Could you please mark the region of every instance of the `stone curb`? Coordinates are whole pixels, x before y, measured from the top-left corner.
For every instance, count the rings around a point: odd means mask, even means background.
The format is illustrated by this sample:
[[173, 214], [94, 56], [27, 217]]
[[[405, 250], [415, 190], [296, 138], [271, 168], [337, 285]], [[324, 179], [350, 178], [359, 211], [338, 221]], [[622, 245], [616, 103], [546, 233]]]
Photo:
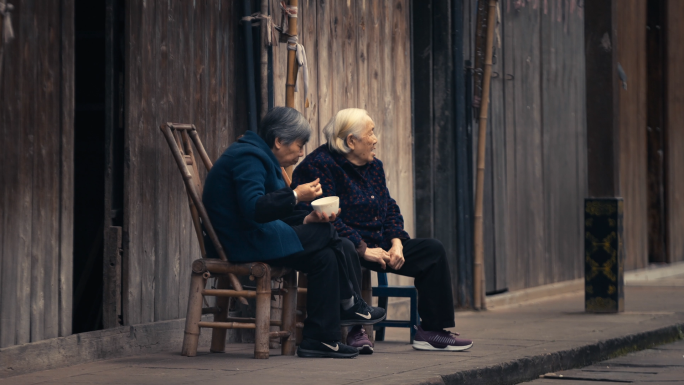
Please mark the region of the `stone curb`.
[[572, 349], [517, 359], [504, 363], [482, 368], [468, 370], [438, 377], [429, 378], [419, 383], [421, 385], [473, 384], [478, 385], [493, 384], [501, 385], [515, 384], [536, 379], [541, 375], [552, 372], [589, 366], [595, 363], [659, 345], [676, 341], [684, 338], [684, 323], [674, 325], [636, 334], [602, 341]]

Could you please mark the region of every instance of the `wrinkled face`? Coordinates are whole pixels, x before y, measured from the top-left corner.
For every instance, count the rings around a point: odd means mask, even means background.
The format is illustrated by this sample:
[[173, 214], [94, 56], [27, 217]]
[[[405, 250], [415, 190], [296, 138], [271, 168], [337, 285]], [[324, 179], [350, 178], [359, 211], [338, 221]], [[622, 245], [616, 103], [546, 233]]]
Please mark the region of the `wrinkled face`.
[[300, 157], [304, 156], [303, 148], [306, 143], [302, 140], [296, 140], [288, 145], [284, 144], [280, 138], [276, 138], [272, 151], [278, 160], [282, 167], [287, 167], [296, 165]]
[[374, 132], [375, 126], [373, 120], [369, 118], [365, 129], [361, 133], [360, 137], [357, 138], [350, 134], [347, 138], [347, 144], [352, 151], [345, 156], [349, 161], [358, 166], [361, 166], [373, 161], [375, 157], [375, 150], [378, 140]]

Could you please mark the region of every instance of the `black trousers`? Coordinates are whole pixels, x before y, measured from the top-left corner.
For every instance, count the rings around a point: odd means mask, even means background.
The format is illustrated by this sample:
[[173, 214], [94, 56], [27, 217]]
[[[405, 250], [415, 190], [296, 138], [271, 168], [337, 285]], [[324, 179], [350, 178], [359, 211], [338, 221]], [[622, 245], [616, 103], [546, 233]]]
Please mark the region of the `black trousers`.
[[454, 317], [454, 309], [450, 271], [444, 247], [440, 241], [433, 239], [412, 239], [408, 240], [402, 240], [405, 263], [398, 271], [388, 267], [383, 271], [378, 263], [370, 262], [360, 258], [361, 265], [371, 270], [397, 274], [415, 278], [415, 286], [418, 292], [418, 311], [421, 318], [421, 326], [426, 330], [439, 330], [455, 326]]
[[304, 322], [303, 337], [325, 341], [340, 340], [340, 300], [350, 298], [356, 293], [360, 298], [360, 266], [359, 259], [352, 242], [345, 238], [340, 238], [332, 224], [328, 223], [315, 223], [303, 225], [293, 226], [304, 249], [303, 251], [286, 257], [267, 261], [270, 265], [290, 267], [307, 274], [308, 283], [307, 290], [307, 317]]

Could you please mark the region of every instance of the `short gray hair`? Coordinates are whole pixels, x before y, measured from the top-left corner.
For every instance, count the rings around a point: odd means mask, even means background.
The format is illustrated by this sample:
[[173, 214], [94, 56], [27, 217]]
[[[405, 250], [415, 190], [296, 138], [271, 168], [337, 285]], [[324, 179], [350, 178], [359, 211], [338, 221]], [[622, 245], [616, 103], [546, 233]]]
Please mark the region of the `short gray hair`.
[[311, 128], [307, 120], [301, 113], [294, 109], [289, 107], [275, 107], [264, 116], [258, 129], [258, 134], [266, 143], [270, 149], [274, 147], [276, 138], [280, 138], [284, 144], [288, 145], [298, 140], [302, 140], [305, 144], [309, 140], [311, 133]]
[[346, 154], [352, 150], [347, 146], [346, 138], [351, 134], [356, 138], [360, 138], [360, 135], [367, 126], [367, 122], [371, 120], [366, 110], [355, 108], [349, 108], [338, 111], [324, 128], [323, 131], [327, 141], [329, 149], [334, 152]]

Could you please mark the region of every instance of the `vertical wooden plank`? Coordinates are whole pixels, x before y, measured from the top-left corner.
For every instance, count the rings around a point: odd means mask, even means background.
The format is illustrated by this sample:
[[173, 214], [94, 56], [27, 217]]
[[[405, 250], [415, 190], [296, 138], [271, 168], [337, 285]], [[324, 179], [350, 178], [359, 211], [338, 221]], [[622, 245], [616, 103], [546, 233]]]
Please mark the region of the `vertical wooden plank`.
[[[169, 168], [166, 175], [166, 181], [169, 191], [165, 194], [168, 204], [166, 216], [168, 223], [164, 226], [167, 236], [165, 258], [175, 260], [177, 264], [176, 279], [178, 283], [177, 296], [167, 300], [175, 302], [173, 307], [177, 309], [179, 319], [185, 317], [187, 309], [190, 278], [191, 274], [190, 267], [191, 261], [195, 259], [196, 255], [183, 255], [180, 251], [180, 245], [176, 246], [177, 241], [170, 239], [177, 237], [170, 222], [177, 220], [176, 210], [182, 210], [186, 204], [184, 200], [184, 188], [177, 183], [182, 182], [178, 168], [171, 156], [169, 160]], [[167, 43], [169, 54], [168, 74], [164, 78], [172, 80], [164, 91], [169, 101], [167, 105], [167, 117], [175, 122], [195, 123], [188, 120], [186, 116], [180, 116], [185, 107], [183, 99], [192, 92], [179, 71], [184, 61], [180, 51], [186, 42], [185, 38], [181, 35], [182, 25], [188, 17], [186, 9], [188, 5], [173, 4], [169, 3], [167, 11], [168, 15], [167, 32]], [[207, 128], [198, 126], [200, 137], [204, 141], [204, 130]], [[212, 146], [206, 146], [211, 159]], [[184, 34], [193, 34], [189, 30]]]
[[355, 69], [356, 67], [356, 83], [355, 87], [357, 100], [356, 107], [363, 109], [368, 110], [368, 76], [369, 64], [367, 60], [369, 45], [367, 29], [368, 18], [370, 15], [370, 1], [362, 0], [357, 3], [355, 10], [354, 23], [356, 29], [357, 47]]
[[[304, 152], [309, 153], [325, 142], [321, 131], [324, 123], [319, 122], [318, 108], [319, 110], [318, 91], [318, 33], [316, 0], [300, 0], [299, 5], [299, 10], [298, 27], [300, 31], [300, 40], [306, 50], [309, 75], [309, 107], [301, 110], [312, 128], [312, 134]], [[302, 87], [299, 92], [304, 92]]]
[[665, 92], [666, 46], [666, 3], [662, 1], [646, 1], [646, 32], [645, 57], [647, 57], [646, 72], [646, 117], [647, 178], [648, 256], [648, 262], [655, 263], [662, 263], [666, 261], [666, 253], [665, 240], [666, 236], [665, 189], [665, 164], [666, 156], [665, 149], [666, 145], [665, 141], [666, 121], [665, 113], [667, 104]]
[[365, 28], [360, 35], [359, 46], [365, 41], [366, 48], [364, 49], [366, 72], [365, 77], [359, 76], [359, 82], [365, 82], [365, 87], [359, 85], [358, 90], [365, 89], [366, 95], [360, 95], [360, 99], [365, 100], [364, 107], [368, 112], [370, 117], [374, 120], [376, 136], [378, 137], [379, 143], [376, 154], [379, 159], [382, 154], [382, 150], [385, 127], [384, 126], [384, 117], [381, 112], [382, 108], [382, 87], [383, 81], [382, 74], [384, 70], [382, 62], [382, 55], [383, 49], [382, 44], [376, 44], [370, 43], [380, 41], [383, 37], [383, 27], [384, 13], [383, 2], [373, 0], [369, 0], [365, 5], [365, 10], [360, 6], [356, 12], [366, 12]]
[[314, 64], [317, 66], [318, 102], [318, 118], [319, 126], [321, 130], [330, 120], [335, 113], [334, 100], [337, 96], [333, 92], [333, 65], [335, 61], [335, 56], [333, 55], [332, 32], [333, 27], [332, 22], [334, 11], [335, 2], [330, 0], [322, 0], [316, 2], [318, 6], [316, 13], [316, 27], [318, 32], [317, 41], [317, 48], [318, 62]]
[[577, 83], [584, 83], [583, 64], [574, 62], [573, 58], [584, 55], [583, 32], [583, 25], [575, 8], [569, 13], [566, 3], [552, 3], [542, 9], [541, 24], [541, 66], [543, 70], [541, 78], [542, 110], [543, 163], [545, 211], [545, 258], [548, 262], [546, 269], [549, 283], [578, 278], [582, 273], [575, 261], [582, 253], [580, 232], [583, 220], [580, 209], [584, 198], [575, 187], [583, 176], [576, 161], [579, 146], [585, 146], [584, 142], [578, 142], [578, 130], [584, 130], [584, 126], [577, 123], [577, 117], [584, 102], [584, 95], [577, 92]]
[[[225, 67], [227, 70], [226, 85], [227, 89], [226, 96], [226, 111], [228, 111], [226, 117], [228, 126], [226, 147], [235, 141], [235, 138], [244, 133], [246, 126], [240, 127], [237, 116], [236, 87], [238, 75], [236, 69], [238, 55], [236, 50], [236, 46], [238, 39], [237, 24], [233, 24], [232, 20], [236, 17], [237, 13], [235, 11], [236, 2], [232, 1], [227, 1], [222, 4], [222, 15], [224, 35], [224, 44], [227, 54]], [[220, 154], [214, 154], [216, 160]], [[274, 47], [274, 58], [277, 47]], [[276, 11], [272, 11], [272, 17]], [[274, 90], [276, 97], [278, 92]], [[225, 146], [221, 151], [225, 150]]]
[[545, 237], [543, 200], [544, 202], [542, 155], [542, 133], [540, 79], [541, 68], [540, 53], [540, 10], [535, 3], [521, 2], [519, 9], [512, 9], [507, 3], [504, 20], [505, 25], [504, 52], [507, 73], [513, 74], [515, 80], [508, 83], [505, 91], [507, 144], [513, 145], [509, 153], [507, 147], [507, 194], [509, 210], [508, 244], [511, 249], [509, 264], [509, 289], [516, 289], [539, 285], [547, 282], [544, 255]]
[[[31, 342], [31, 324], [24, 320], [30, 320], [31, 314], [31, 283], [33, 235], [32, 216], [25, 213], [31, 213], [34, 193], [33, 182], [33, 160], [36, 146], [35, 141], [35, 110], [34, 103], [36, 84], [35, 78], [36, 74], [35, 66], [21, 69], [21, 98], [18, 104], [19, 125], [14, 127], [21, 128], [21, 151], [18, 155], [18, 183], [19, 189], [16, 196], [22, 198], [18, 205], [12, 205], [21, 209], [15, 214], [24, 214], [14, 218], [24, 218], [11, 222], [20, 224], [17, 234], [18, 244], [15, 255], [25, 257], [17, 259], [16, 288], [16, 345]], [[15, 55], [9, 56], [15, 58], [13, 62], [15, 68], [23, 67], [22, 63], [35, 57], [36, 38], [33, 27], [33, 14], [36, 6], [34, 1], [27, 1], [22, 4], [22, 10], [19, 19], [19, 34], [15, 44], [17, 50]]]
[[143, 65], [141, 72], [141, 119], [140, 123], [141, 145], [141, 157], [138, 166], [141, 178], [141, 189], [139, 199], [141, 199], [141, 237], [140, 241], [142, 250], [139, 256], [141, 264], [141, 323], [153, 322], [155, 318], [154, 310], [156, 277], [155, 272], [158, 251], [155, 244], [155, 226], [150, 226], [149, 219], [155, 217], [155, 211], [158, 200], [155, 179], [157, 152], [154, 144], [158, 136], [155, 117], [157, 112], [157, 96], [155, 90], [156, 70], [157, 66], [153, 64], [155, 39], [155, 13], [157, 9], [157, 0], [147, 0], [143, 5], [141, 29], [142, 36], [141, 57]]
[[356, 57], [355, 53], [356, 41], [356, 32], [352, 25], [354, 16], [355, 2], [334, 1], [329, 4], [334, 5], [333, 12], [331, 16], [331, 23], [332, 32], [330, 36], [332, 49], [331, 73], [328, 75], [333, 79], [332, 90], [335, 96], [333, 100], [333, 114], [342, 109], [356, 106], [355, 90], [356, 86], [355, 84], [353, 70], [355, 66]]
[[44, 288], [43, 286], [45, 304], [43, 318], [44, 326], [43, 339], [56, 338], [59, 334], [59, 292], [60, 220], [61, 209], [60, 204], [61, 184], [59, 179], [61, 168], [61, 129], [57, 128], [61, 125], [61, 69], [60, 51], [62, 27], [61, 22], [61, 2], [54, 1], [43, 7], [48, 13], [44, 29], [45, 37], [41, 73], [41, 83], [44, 90], [46, 103], [42, 109], [45, 121], [44, 136], [46, 140], [45, 155], [45, 163], [40, 166], [47, 171], [45, 204], [46, 214], [44, 222], [46, 239]]
[[231, 87], [234, 82], [235, 73], [233, 68], [235, 58], [232, 46], [236, 35], [231, 27], [235, 24], [232, 21], [231, 4], [233, 3], [225, 0], [220, 3], [220, 21], [219, 28], [220, 44], [221, 50], [218, 56], [221, 70], [223, 73], [220, 89], [220, 110], [219, 117], [221, 132], [217, 152], [213, 154], [213, 159], [217, 159], [220, 155], [229, 145], [235, 141], [235, 128], [233, 116], [235, 112], [232, 107], [231, 100]]
[[140, 94], [141, 90], [142, 52], [143, 41], [142, 18], [145, 9], [142, 3], [127, 3], [125, 38], [127, 50], [124, 75], [125, 79], [126, 109], [125, 107], [126, 135], [124, 150], [124, 218], [123, 241], [124, 254], [123, 259], [123, 279], [124, 325], [131, 325], [141, 323], [141, 261], [142, 209], [139, 199], [141, 188], [141, 177], [138, 164], [143, 160], [140, 155], [141, 143], [141, 105]]
[[[432, 162], [433, 144], [433, 131], [432, 48], [432, 1], [428, 0], [420, 3], [412, 2], [412, 75], [413, 79], [412, 92], [413, 103], [412, 108], [412, 123], [415, 134], [413, 150], [415, 177], [414, 195], [415, 199], [415, 219], [416, 225], [415, 236], [419, 238], [434, 238], [434, 220], [433, 197], [434, 182]], [[372, 86], [378, 75], [378, 70], [374, 66], [376, 55], [371, 55], [377, 50], [378, 44], [372, 44], [369, 48], [369, 62], [373, 69], [369, 71], [369, 82]], [[376, 98], [373, 87], [369, 87], [371, 104]], [[371, 31], [375, 31], [380, 18], [374, 17]], [[371, 36], [369, 31], [369, 41], [378, 41], [375, 33]], [[372, 9], [378, 8], [375, 1]], [[423, 27], [417, 29], [418, 24]]]
[[[171, 72], [168, 78], [172, 86], [168, 88], [169, 99], [175, 100], [172, 111], [169, 104], [169, 116], [177, 122], [185, 122], [196, 123], [205, 139], [207, 127], [194, 120], [193, 110], [195, 69], [195, 61], [199, 59], [194, 52], [195, 45], [203, 45], [202, 41], [197, 39], [196, 20], [196, 13], [192, 2], [180, 3], [170, 4], [168, 32], [172, 54]], [[167, 223], [165, 227], [167, 238], [167, 250], [165, 258], [169, 261], [180, 261], [184, 245], [190, 240], [183, 236], [182, 229], [191, 224], [184, 220], [183, 213], [187, 211], [187, 199], [178, 168], [170, 158], [171, 168], [166, 176], [168, 206]], [[184, 278], [188, 283], [190, 274], [188, 271]], [[176, 291], [176, 298], [180, 296], [180, 291]], [[167, 292], [161, 295], [166, 296], [172, 294]], [[165, 269], [166, 274], [172, 273]], [[183, 307], [187, 306], [186, 302]]]
[[[506, 288], [506, 264], [505, 225], [506, 221], [505, 212], [505, 150], [505, 108], [504, 89], [506, 81], [506, 71], [503, 58], [503, 50], [502, 37], [503, 23], [499, 22], [496, 26], [494, 39], [493, 64], [492, 68], [493, 76], [491, 83], [486, 155], [484, 199], [484, 242], [485, 262], [486, 292], [493, 292], [500, 291]], [[474, 133], [474, 148], [476, 148], [478, 135]], [[496, 5], [501, 9], [501, 2]]]
[[[11, 130], [7, 130], [6, 112], [9, 108], [4, 105], [0, 107], [0, 134], [5, 140], [0, 147], [0, 162], [7, 165], [10, 159], [6, 154], [7, 150], [4, 144], [9, 139], [15, 139], [10, 134]], [[0, 228], [0, 245], [4, 245], [4, 240], [5, 230], [7, 226], [6, 219], [6, 208], [8, 196], [7, 188], [5, 187], [0, 194], [0, 224], [3, 224]], [[13, 296], [12, 301], [16, 299], [15, 294], [4, 288], [2, 283], [7, 279], [7, 284], [11, 284], [7, 273], [5, 269], [10, 266], [3, 267], [5, 262], [4, 255], [4, 247], [0, 246], [0, 278], [3, 280], [0, 283], [0, 302], [4, 301], [3, 291]], [[6, 92], [3, 86], [5, 84], [3, 75], [4, 69], [4, 61], [0, 63], [0, 95], [0, 100], [6, 100]], [[3, 342], [10, 337], [5, 335], [5, 327], [7, 323], [4, 319], [0, 319], [0, 347], [4, 347]], [[0, 173], [0, 185], [8, 186], [8, 178], [10, 171], [3, 169]], [[5, 48], [5, 42], [0, 40], [0, 47]], [[12, 331], [12, 337], [14, 337], [14, 328], [7, 328]], [[0, 21], [0, 28], [3, 28], [3, 21]], [[0, 304], [0, 311], [4, 310], [1, 302]], [[13, 314], [10, 318], [14, 319]]]
[[47, 255], [50, 251], [50, 227], [48, 222], [50, 213], [49, 200], [51, 185], [51, 171], [46, 168], [50, 161], [49, 156], [51, 149], [50, 136], [48, 132], [47, 109], [48, 102], [47, 89], [41, 86], [45, 80], [45, 68], [48, 64], [46, 55], [48, 50], [48, 29], [49, 11], [43, 7], [37, 6], [32, 11], [33, 27], [29, 32], [36, 37], [31, 49], [35, 65], [32, 77], [34, 90], [34, 99], [35, 105], [30, 108], [34, 114], [34, 136], [35, 150], [33, 158], [33, 179], [32, 184], [34, 192], [31, 209], [32, 220], [31, 281], [31, 310], [30, 314], [31, 332], [31, 342], [44, 339], [45, 333], [45, 283]]
[[395, 0], [393, 5], [392, 24], [393, 28], [392, 35], [392, 51], [391, 62], [393, 66], [391, 73], [395, 74], [394, 81], [389, 83], [394, 87], [390, 90], [391, 94], [392, 111], [391, 115], [395, 118], [392, 124], [395, 130], [394, 136], [398, 142], [395, 150], [396, 162], [387, 166], [395, 170], [395, 189], [391, 193], [401, 209], [404, 221], [405, 230], [411, 235], [415, 235], [413, 208], [413, 182], [412, 131], [410, 109], [411, 80], [410, 51], [410, 15], [408, 0]]
[[[576, 131], [577, 149], [575, 157], [578, 171], [576, 190], [579, 198], [588, 197], [587, 184], [587, 133], [586, 102], [582, 102], [577, 108], [577, 113], [572, 116], [573, 124], [582, 128]], [[580, 40], [576, 43], [584, 47], [584, 7], [579, 7], [577, 1], [574, 8], [577, 13], [577, 17], [573, 21], [577, 36]], [[579, 55], [572, 58], [574, 65], [582, 71], [577, 75], [582, 78], [586, 78], [585, 60], [585, 55]], [[573, 92], [580, 98], [585, 99], [586, 91], [586, 82], [579, 81], [573, 84]], [[581, 278], [585, 262], [583, 258], [573, 258], [574, 263], [573, 270]], [[579, 227], [575, 229], [578, 239], [585, 238], [583, 222]], [[583, 207], [582, 203], [579, 207]]]
[[[168, 91], [170, 71], [169, 56], [175, 53], [169, 50], [169, 19], [169, 10], [170, 2], [160, 2], [156, 8], [154, 14], [155, 19], [152, 39], [154, 43], [150, 65], [156, 68], [153, 92], [157, 101], [157, 109], [153, 121], [153, 126], [148, 127], [152, 134], [152, 142], [148, 144], [156, 153], [155, 171], [156, 175], [154, 179], [156, 195], [161, 198], [154, 202], [154, 241], [157, 252], [155, 264], [154, 321], [178, 317], [176, 312], [171, 318], [169, 314], [175, 307], [167, 303], [168, 288], [169, 284], [168, 269], [163, 269], [169, 264], [171, 257], [168, 252], [168, 245], [172, 238], [167, 230], [168, 223], [169, 201], [165, 197], [168, 186], [167, 181], [174, 176], [172, 166], [173, 160], [170, 155], [169, 149], [158, 130], [159, 126], [169, 120], [168, 111], [169, 96]], [[174, 300], [174, 305], [178, 303]]]
[[[249, 129], [247, 120], [248, 116], [247, 96], [246, 67], [245, 59], [246, 51], [244, 40], [244, 29], [237, 23], [231, 28], [236, 35], [234, 43], [233, 51], [235, 55], [234, 65], [235, 79], [233, 86], [235, 109], [236, 112], [235, 117], [236, 136], [242, 135]], [[275, 90], [276, 106], [285, 106], [285, 81], [281, 74], [277, 72]], [[241, 18], [242, 12], [242, 2], [234, 0], [231, 4], [233, 15], [231, 21]], [[281, 55], [286, 55], [284, 46], [280, 44], [280, 56], [276, 57], [274, 53], [274, 70], [276, 66], [284, 75], [284, 67], [276, 63], [280, 62], [285, 63], [285, 58]], [[277, 3], [273, 1], [273, 5], [277, 7]]]
[[61, 0], [61, 82], [60, 97], [61, 103], [60, 114], [61, 126], [60, 189], [59, 254], [59, 336], [63, 337], [71, 334], [72, 328], [73, 253], [74, 171], [74, 119], [75, 95], [74, 91], [75, 33], [74, 21], [75, 17], [75, 4], [73, 0]]
[[647, 135], [646, 75], [646, 48], [647, 0], [628, 0], [620, 3], [617, 9], [617, 42], [618, 60], [627, 76], [627, 90], [620, 86], [619, 97], [621, 116], [619, 124], [620, 168], [620, 195], [624, 200], [624, 234], [625, 268], [630, 269], [642, 268], [648, 265], [648, 208]]
[[433, 2], [432, 16], [433, 30], [432, 48], [433, 52], [433, 112], [434, 116], [433, 127], [433, 146], [434, 204], [433, 208], [434, 222], [434, 237], [442, 242], [446, 250], [447, 260], [456, 262], [457, 258], [456, 230], [457, 226], [456, 219], [457, 207], [455, 198], [456, 194], [456, 158], [453, 149], [456, 145], [454, 128], [454, 104], [453, 42], [451, 12], [451, 4], [447, 2]]
[[[33, 132], [32, 116], [26, 110], [32, 97], [31, 68], [21, 64], [30, 52], [30, 31], [33, 2], [24, 2], [21, 8], [16, 9], [13, 16], [15, 39], [4, 45], [5, 53], [3, 72], [0, 81], [5, 102], [1, 108], [4, 113], [2, 149], [5, 157], [5, 164], [15, 164], [15, 167], [4, 167], [2, 172], [5, 177], [3, 185], [4, 194], [2, 216], [3, 223], [2, 264], [0, 308], [0, 348], [30, 341], [28, 322], [17, 322], [29, 319], [30, 284], [31, 216], [25, 214], [31, 211], [32, 191], [31, 187], [32, 175], [31, 163], [33, 148], [32, 138]], [[17, 97], [5, 98], [6, 95], [15, 95]]]
[[385, 170], [387, 187], [392, 195], [395, 190], [398, 180], [396, 167], [389, 166], [397, 164], [397, 133], [394, 125], [393, 106], [392, 101], [395, 77], [392, 59], [392, 50], [396, 42], [393, 37], [395, 27], [393, 17], [394, 1], [383, 1], [379, 11], [384, 20], [379, 23], [379, 40], [386, 43], [380, 45], [378, 62], [380, 81], [378, 85], [378, 104], [374, 113], [376, 120], [376, 133], [379, 143], [377, 151], [377, 157], [387, 163]]
[[618, 138], [620, 117], [619, 84], [617, 47], [619, 43], [617, 34], [618, 26], [617, 10], [619, 6], [617, 0], [607, 0], [600, 2], [584, 2], [585, 25], [586, 96], [588, 195], [592, 197], [616, 197], [620, 195], [619, 175], [620, 161], [620, 151]]
[[684, 42], [681, 37], [684, 36], [684, 3], [674, 0], [667, 0], [667, 39], [666, 90], [667, 110], [666, 133], [666, 206], [667, 210], [666, 225], [666, 236], [667, 258], [670, 263], [684, 261], [684, 239], [681, 235], [684, 231], [684, 178], [681, 177], [684, 173], [684, 111], [682, 107], [684, 103], [684, 77], [679, 70], [684, 64]]

